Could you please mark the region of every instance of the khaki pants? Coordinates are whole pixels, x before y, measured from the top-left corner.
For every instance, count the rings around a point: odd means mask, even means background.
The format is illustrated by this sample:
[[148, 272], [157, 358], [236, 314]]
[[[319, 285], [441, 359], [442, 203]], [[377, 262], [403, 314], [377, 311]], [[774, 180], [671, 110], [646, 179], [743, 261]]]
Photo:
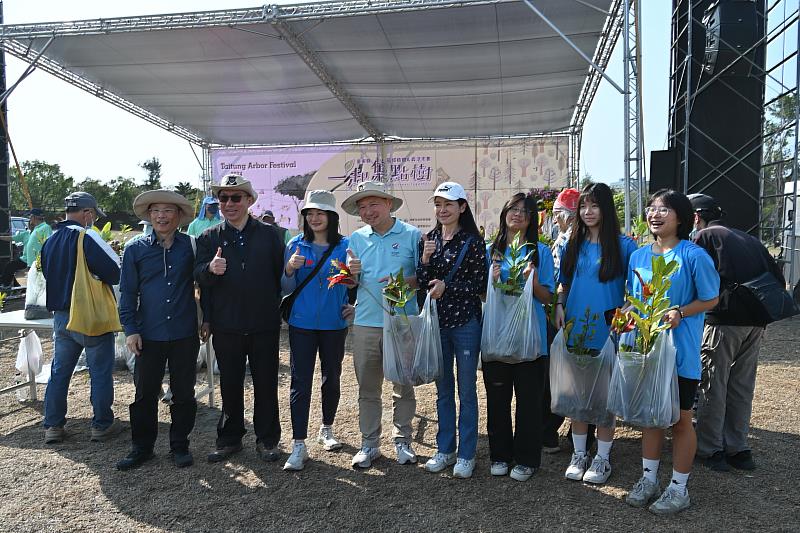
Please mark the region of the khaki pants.
[[698, 442], [697, 456], [708, 457], [722, 450], [729, 455], [750, 449], [747, 442], [756, 376], [758, 357], [764, 332], [764, 327], [717, 325], [705, 325], [701, 348], [702, 376], [699, 392], [696, 429]]
[[[353, 354], [356, 378], [359, 386], [359, 425], [362, 436], [362, 446], [375, 448], [380, 446], [382, 411], [383, 361], [383, 328], [354, 326]], [[393, 438], [397, 441], [410, 442], [412, 437], [412, 422], [416, 407], [414, 387], [393, 384]]]

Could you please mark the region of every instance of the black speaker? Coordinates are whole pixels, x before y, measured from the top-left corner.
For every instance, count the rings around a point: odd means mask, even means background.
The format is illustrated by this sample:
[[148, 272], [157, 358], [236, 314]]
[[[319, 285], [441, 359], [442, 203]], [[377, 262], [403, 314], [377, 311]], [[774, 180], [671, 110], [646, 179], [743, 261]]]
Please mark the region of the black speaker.
[[759, 29], [764, 26], [763, 11], [759, 12], [757, 2], [750, 0], [716, 0], [709, 5], [703, 17], [703, 25], [705, 29], [705, 50], [703, 68], [706, 74], [715, 74], [721, 72], [723, 76], [748, 76], [753, 72], [754, 64], [763, 65], [764, 46], [753, 46], [764, 32]]
[[[672, 64], [677, 68], [672, 74], [671, 99], [673, 103], [670, 124], [670, 148], [678, 149], [678, 190], [684, 190], [684, 172], [688, 169], [686, 193], [702, 193], [715, 197], [729, 215], [728, 222], [732, 226], [755, 234], [759, 224], [760, 169], [762, 150], [762, 127], [764, 92], [764, 68], [765, 0], [692, 0], [692, 21], [691, 72], [684, 68], [688, 47], [689, 0], [673, 0], [673, 36], [677, 44], [673, 48]], [[692, 92], [689, 102], [690, 116], [686, 125], [686, 85], [689, 78]], [[750, 49], [746, 59], [738, 55]], [[688, 139], [688, 162], [684, 161]]]
[[651, 151], [650, 157], [649, 185], [648, 190], [650, 194], [665, 188], [677, 190], [681, 190], [682, 188], [679, 182], [679, 155], [677, 149], [673, 148], [672, 149], [657, 151]]

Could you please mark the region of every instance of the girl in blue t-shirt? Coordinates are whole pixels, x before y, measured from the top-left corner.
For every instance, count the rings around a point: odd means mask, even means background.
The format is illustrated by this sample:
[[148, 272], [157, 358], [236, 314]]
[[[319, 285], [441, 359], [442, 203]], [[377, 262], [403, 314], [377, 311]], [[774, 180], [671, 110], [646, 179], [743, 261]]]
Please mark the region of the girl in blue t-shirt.
[[[609, 335], [609, 326], [606, 317], [615, 309], [623, 306], [628, 261], [637, 246], [633, 240], [621, 234], [611, 189], [605, 183], [592, 183], [584, 187], [579, 198], [578, 212], [569, 241], [562, 247], [558, 294], [555, 312], [555, 327], [562, 328], [572, 320], [573, 326], [566, 344], [574, 348], [579, 339], [585, 349], [601, 351]], [[587, 452], [588, 421], [571, 420], [574, 452], [565, 474], [567, 479], [599, 484], [605, 483], [611, 473], [610, 455], [614, 434], [614, 425], [597, 427], [597, 453], [593, 461]], [[610, 375], [603, 377], [610, 380]]]
[[[490, 473], [495, 476], [503, 476], [509, 473], [510, 463], [516, 462], [509, 476], [518, 481], [527, 481], [540, 466], [542, 446], [542, 405], [547, 368], [546, 357], [547, 351], [546, 316], [543, 305], [550, 302], [554, 288], [552, 255], [545, 244], [538, 242], [537, 203], [536, 198], [518, 192], [508, 200], [501, 211], [498, 234], [493, 243], [487, 247], [487, 260], [491, 265], [490, 275], [494, 281], [506, 281], [509, 275], [509, 247], [516, 235], [520, 235], [519, 242], [532, 244], [533, 249], [524, 276], [533, 275], [534, 309], [540, 329], [540, 357], [535, 360], [512, 364], [503, 362], [484, 362], [482, 366], [487, 406], [487, 431], [489, 438], [491, 464]], [[516, 408], [515, 423], [512, 431], [511, 400], [516, 394]], [[530, 247], [526, 246], [524, 253], [528, 253]]]
[[[706, 252], [688, 239], [694, 223], [694, 213], [690, 202], [686, 196], [673, 190], [663, 189], [653, 194], [645, 210], [648, 226], [656, 240], [654, 244], [639, 249], [631, 256], [627, 281], [629, 292], [638, 298], [642, 298], [642, 282], [633, 272], [640, 274], [644, 283], [648, 283], [652, 277], [652, 258], [662, 254], [667, 261], [676, 260], [680, 266], [670, 278], [671, 286], [667, 293], [674, 308], [664, 315], [663, 320], [670, 324], [676, 349], [677, 369], [679, 389], [680, 419], [672, 427], [673, 473], [670, 483], [657, 500], [649, 507], [650, 511], [659, 514], [672, 514], [688, 508], [690, 501], [686, 487], [696, 449], [696, 436], [692, 421], [692, 408], [700, 376], [700, 348], [705, 312], [713, 308], [718, 301], [719, 277], [712, 260]], [[660, 493], [657, 476], [664, 429], [642, 429], [642, 454], [643, 474], [626, 498], [627, 503], [636, 507], [644, 507]]]

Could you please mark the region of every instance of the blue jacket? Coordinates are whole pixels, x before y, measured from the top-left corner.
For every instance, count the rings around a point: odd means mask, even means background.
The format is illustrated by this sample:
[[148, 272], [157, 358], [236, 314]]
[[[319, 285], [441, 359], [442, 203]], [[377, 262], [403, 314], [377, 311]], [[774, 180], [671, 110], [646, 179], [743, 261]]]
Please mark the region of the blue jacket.
[[[347, 323], [342, 317], [342, 306], [347, 303], [347, 289], [342, 285], [338, 284], [328, 290], [328, 278], [336, 272], [329, 262], [335, 259], [345, 263], [347, 258], [348, 239], [343, 236], [339, 243], [316, 275], [316, 279], [309, 282], [298, 295], [293, 304], [288, 325], [299, 328], [313, 330], [337, 330], [347, 328]], [[284, 255], [284, 271], [281, 282], [284, 293], [288, 294], [308, 276], [315, 267], [323, 252], [315, 255], [312, 244], [302, 239], [304, 235], [300, 234], [291, 239], [286, 247]], [[291, 278], [285, 275], [285, 264], [298, 248], [306, 260], [305, 265], [295, 272]]]
[[[67, 220], [58, 223], [56, 230], [45, 242], [41, 252], [42, 271], [46, 281], [47, 307], [49, 311], [67, 311], [70, 307], [72, 290], [74, 282], [77, 256], [77, 244], [80, 232], [85, 229], [75, 221]], [[118, 255], [100, 236], [94, 229], [88, 229], [84, 241], [84, 251], [89, 271], [100, 280], [111, 286], [118, 284], [120, 277], [120, 260]]]

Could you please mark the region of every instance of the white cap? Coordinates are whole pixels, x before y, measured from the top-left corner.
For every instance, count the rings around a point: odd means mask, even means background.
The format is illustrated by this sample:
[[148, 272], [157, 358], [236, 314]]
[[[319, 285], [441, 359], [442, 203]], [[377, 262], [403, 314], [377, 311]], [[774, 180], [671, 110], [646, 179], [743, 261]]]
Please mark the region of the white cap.
[[464, 187], [455, 182], [444, 182], [438, 185], [433, 195], [429, 199], [429, 201], [433, 200], [437, 196], [453, 201], [460, 199], [467, 200], [467, 196]]

